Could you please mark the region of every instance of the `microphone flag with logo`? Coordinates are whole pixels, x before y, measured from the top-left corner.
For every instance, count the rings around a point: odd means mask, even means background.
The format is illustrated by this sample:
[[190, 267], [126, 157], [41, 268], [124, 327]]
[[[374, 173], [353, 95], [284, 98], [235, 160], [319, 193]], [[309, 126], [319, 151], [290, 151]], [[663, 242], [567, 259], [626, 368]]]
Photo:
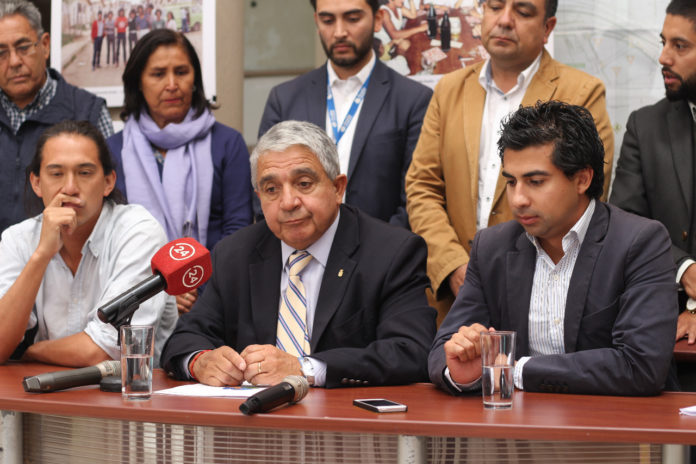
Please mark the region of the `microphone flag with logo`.
[[193, 238], [187, 237], [169, 242], [154, 254], [151, 263], [153, 274], [161, 274], [166, 280], [165, 292], [171, 295], [179, 295], [190, 291], [200, 286], [209, 279], [212, 272], [212, 266], [209, 250]]
[[124, 292], [101, 307], [97, 311], [99, 319], [103, 322], [112, 324], [117, 327], [129, 321], [132, 315], [141, 303], [163, 290], [170, 295], [179, 295], [190, 291], [199, 287], [209, 279], [212, 272], [212, 264], [209, 250], [192, 238], [188, 237], [171, 241], [156, 252], [151, 261], [152, 276]]

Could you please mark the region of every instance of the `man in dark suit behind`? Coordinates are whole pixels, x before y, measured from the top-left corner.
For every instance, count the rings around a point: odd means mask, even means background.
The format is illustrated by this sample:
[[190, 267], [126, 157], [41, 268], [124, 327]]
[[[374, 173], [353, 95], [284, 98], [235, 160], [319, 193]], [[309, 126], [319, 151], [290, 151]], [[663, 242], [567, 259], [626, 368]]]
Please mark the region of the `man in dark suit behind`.
[[[427, 380], [427, 352], [435, 332], [435, 311], [426, 304], [425, 289], [428, 283], [425, 273], [426, 245], [419, 236], [371, 217], [354, 208], [341, 205], [347, 177], [340, 173], [335, 145], [322, 129], [308, 122], [287, 121], [275, 126], [259, 140], [251, 158], [252, 181], [259, 197], [266, 220], [243, 229], [219, 242], [213, 253], [213, 274], [208, 286], [189, 314], [183, 315], [162, 353], [162, 364], [169, 374], [181, 379], [193, 378], [210, 385], [237, 385], [245, 379], [255, 384], [275, 384], [288, 375], [304, 375], [312, 385], [325, 387], [400, 384]], [[302, 271], [293, 270], [296, 263], [309, 257]]]
[[585, 108], [552, 101], [518, 110], [505, 122], [499, 144], [508, 202], [515, 220], [480, 231], [475, 238], [465, 281], [434, 342], [429, 357], [429, 376], [436, 385], [455, 394], [479, 388], [481, 373], [479, 332], [490, 330], [517, 330], [514, 385], [521, 390], [586, 394], [655, 395], [663, 388], [670, 367], [677, 317], [674, 272], [668, 235], [661, 223], [636, 216], [597, 200], [602, 195], [604, 150], [591, 115]]
[[[259, 137], [276, 123], [285, 120], [298, 120], [309, 121], [325, 129], [338, 145], [341, 170], [348, 178], [345, 202], [387, 222], [409, 228], [404, 187], [404, 180], [419, 134], [424, 115], [432, 93], [430, 89], [391, 70], [378, 59], [372, 49], [374, 29], [379, 26], [384, 11], [379, 9], [379, 0], [311, 0], [320, 39], [328, 58], [327, 64], [295, 79], [273, 88], [268, 98], [259, 129]], [[366, 88], [363, 101], [353, 109], [352, 102], [363, 94], [363, 84]], [[336, 129], [332, 125], [331, 110], [335, 107]], [[345, 122], [347, 127], [342, 134], [341, 127]], [[327, 86], [330, 91], [331, 99], [327, 99]]]
[[[676, 0], [669, 3], [661, 35], [663, 49], [659, 59], [667, 96], [655, 104], [641, 108], [631, 114], [628, 120], [610, 198], [610, 202], [630, 212], [660, 221], [668, 230], [672, 245], [672, 256], [676, 265], [676, 281], [685, 290], [679, 292], [681, 313], [678, 320], [676, 340], [688, 336], [688, 344], [696, 342], [696, 266], [692, 266], [696, 260], [696, 215], [694, 211], [695, 158], [694, 134], [696, 95], [696, 3], [689, 0]], [[687, 381], [690, 389], [696, 388], [696, 378]], [[680, 375], [694, 371], [690, 365], [685, 372], [680, 371]]]

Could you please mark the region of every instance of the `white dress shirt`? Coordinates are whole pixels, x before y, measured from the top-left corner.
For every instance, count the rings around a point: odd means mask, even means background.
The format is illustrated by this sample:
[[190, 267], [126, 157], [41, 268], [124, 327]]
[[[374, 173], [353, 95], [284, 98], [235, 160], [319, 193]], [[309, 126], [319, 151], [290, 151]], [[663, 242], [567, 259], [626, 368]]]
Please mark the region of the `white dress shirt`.
[[[332, 92], [336, 113], [338, 127], [341, 126], [350, 108], [360, 89], [370, 75], [374, 66], [376, 59], [375, 54], [370, 50], [371, 57], [368, 63], [356, 74], [344, 80], [339, 79], [330, 62], [331, 61], [327, 61], [328, 81]], [[348, 171], [353, 140], [357, 123], [364, 101], [364, 99], [357, 108], [354, 116], [337, 145], [337, 149], [339, 156], [340, 169], [342, 174], [347, 174]], [[325, 130], [333, 140], [334, 135], [327, 106]]]
[[[34, 342], [63, 338], [83, 331], [113, 359], [120, 359], [120, 349], [117, 343], [117, 333], [114, 327], [98, 320], [97, 309], [131, 287], [151, 276], [150, 261], [155, 252], [167, 242], [163, 229], [147, 210], [139, 205], [118, 205], [105, 200], [99, 219], [82, 249], [82, 257], [74, 276], [58, 252], [49, 262], [35, 300], [35, 305], [29, 319], [27, 329], [39, 326]], [[38, 246], [42, 227], [42, 214], [5, 229], [0, 242], [0, 299], [9, 290]], [[159, 358], [163, 345], [173, 329], [178, 316], [174, 297], [160, 293], [140, 305], [132, 319], [133, 325], [151, 325], [155, 327], [155, 365], [159, 366]]]
[[480, 137], [477, 215], [477, 231], [487, 227], [494, 199], [496, 186], [499, 175], [501, 162], [498, 152], [497, 142], [500, 137], [501, 123], [505, 117], [519, 108], [528, 87], [539, 67], [541, 56], [541, 52], [531, 65], [519, 74], [517, 84], [506, 93], [502, 92], [493, 80], [490, 59], [486, 61], [479, 74], [479, 84], [484, 88], [486, 92]]

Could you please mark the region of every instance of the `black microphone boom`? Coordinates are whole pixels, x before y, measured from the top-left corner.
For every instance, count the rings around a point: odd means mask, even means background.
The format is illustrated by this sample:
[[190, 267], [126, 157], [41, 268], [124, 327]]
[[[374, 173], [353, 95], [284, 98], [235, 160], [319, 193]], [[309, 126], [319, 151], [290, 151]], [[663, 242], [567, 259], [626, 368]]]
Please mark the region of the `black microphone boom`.
[[121, 371], [121, 361], [104, 361], [96, 365], [83, 368], [46, 373], [23, 378], [23, 387], [26, 392], [32, 392], [36, 393], [45, 392], [50, 392], [79, 386], [99, 384], [103, 377], [114, 375], [120, 375]]
[[291, 375], [286, 377], [278, 384], [263, 390], [250, 397], [243, 403], [239, 407], [240, 411], [246, 415], [251, 415], [258, 412], [265, 412], [287, 403], [293, 404], [303, 399], [306, 395], [309, 389], [309, 384], [305, 377]]
[[155, 295], [166, 288], [166, 280], [161, 274], [154, 274], [135, 286], [127, 290], [101, 307], [97, 310], [99, 319], [105, 323], [110, 323], [115, 326], [119, 323], [125, 323], [137, 309], [141, 303]]

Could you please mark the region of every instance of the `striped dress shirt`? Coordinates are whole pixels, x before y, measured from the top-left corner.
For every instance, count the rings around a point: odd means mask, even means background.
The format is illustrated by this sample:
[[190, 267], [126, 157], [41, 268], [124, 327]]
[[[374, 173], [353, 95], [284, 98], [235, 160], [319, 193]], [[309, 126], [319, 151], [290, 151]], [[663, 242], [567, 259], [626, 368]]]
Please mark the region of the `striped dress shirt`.
[[[527, 234], [527, 237], [535, 247], [537, 252], [529, 309], [529, 320], [528, 331], [530, 356], [561, 354], [565, 353], [564, 344], [564, 323], [566, 303], [570, 281], [577, 258], [595, 208], [595, 202], [593, 198], [581, 217], [562, 239], [563, 257], [555, 264], [542, 247], [536, 237]], [[522, 374], [523, 366], [530, 357], [522, 357], [518, 362], [515, 368], [515, 385], [522, 390]]]

